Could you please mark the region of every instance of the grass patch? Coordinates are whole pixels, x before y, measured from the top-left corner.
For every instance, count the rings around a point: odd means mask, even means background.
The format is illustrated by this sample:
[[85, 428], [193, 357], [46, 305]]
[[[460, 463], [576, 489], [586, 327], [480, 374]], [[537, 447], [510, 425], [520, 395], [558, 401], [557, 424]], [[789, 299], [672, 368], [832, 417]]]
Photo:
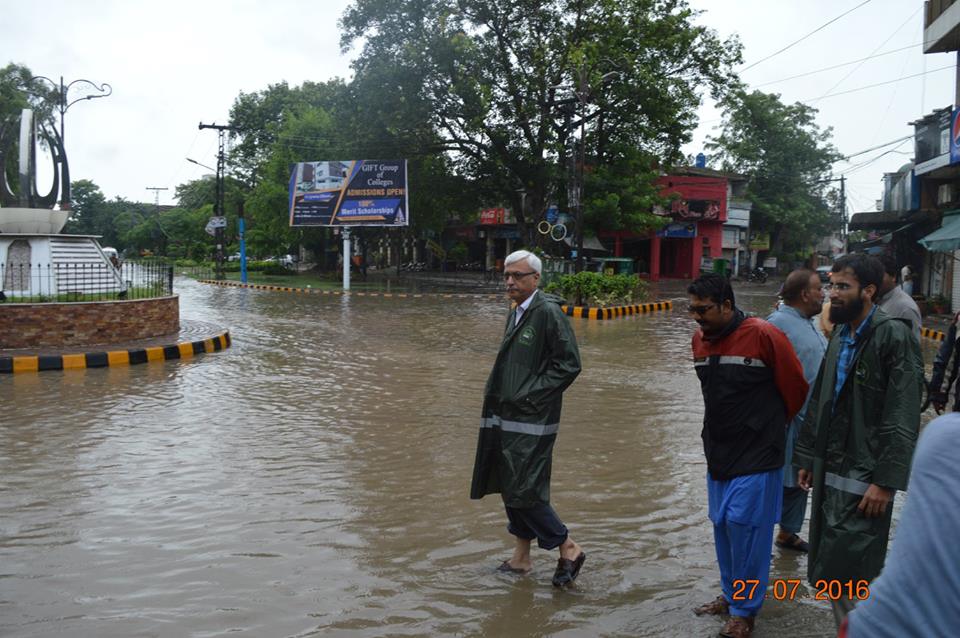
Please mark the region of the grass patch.
[[[285, 275], [270, 275], [252, 271], [248, 276], [248, 283], [301, 288], [309, 286], [313, 289], [328, 290], [342, 290], [342, 279], [317, 274], [305, 273], [293, 273]], [[360, 280], [352, 275], [351, 280], [351, 290], [381, 290], [385, 289], [384, 283], [379, 281], [367, 282]], [[240, 274], [228, 272], [224, 274], [226, 280], [240, 282]], [[397, 289], [396, 283], [392, 283], [391, 289]]]

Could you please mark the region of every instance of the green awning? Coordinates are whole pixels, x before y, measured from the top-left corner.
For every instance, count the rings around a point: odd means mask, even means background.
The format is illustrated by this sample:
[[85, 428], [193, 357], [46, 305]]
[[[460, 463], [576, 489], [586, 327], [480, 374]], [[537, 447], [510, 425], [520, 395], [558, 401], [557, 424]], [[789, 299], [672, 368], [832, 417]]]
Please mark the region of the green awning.
[[929, 251], [938, 252], [951, 252], [960, 248], [960, 215], [944, 216], [941, 228], [917, 241]]

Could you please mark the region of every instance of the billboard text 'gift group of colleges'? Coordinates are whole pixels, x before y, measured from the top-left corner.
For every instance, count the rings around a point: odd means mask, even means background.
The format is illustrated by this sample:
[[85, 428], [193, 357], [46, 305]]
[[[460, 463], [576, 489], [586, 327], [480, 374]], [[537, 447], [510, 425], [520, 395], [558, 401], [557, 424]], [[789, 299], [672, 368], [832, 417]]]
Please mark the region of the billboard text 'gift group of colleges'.
[[351, 161], [323, 161], [298, 163], [292, 167], [289, 192], [290, 226], [406, 226], [409, 218], [406, 160], [355, 160]]

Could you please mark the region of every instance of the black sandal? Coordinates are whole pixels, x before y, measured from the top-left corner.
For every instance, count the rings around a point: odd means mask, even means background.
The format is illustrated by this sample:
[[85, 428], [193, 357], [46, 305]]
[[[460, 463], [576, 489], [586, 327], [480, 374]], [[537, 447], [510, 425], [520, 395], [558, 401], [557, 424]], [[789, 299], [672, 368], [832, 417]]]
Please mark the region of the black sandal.
[[552, 579], [552, 584], [556, 587], [561, 587], [571, 584], [577, 577], [584, 562], [586, 557], [585, 553], [581, 551], [580, 555], [573, 561], [563, 558], [558, 559], [558, 564], [554, 575]]
[[794, 532], [788, 539], [787, 541], [782, 541], [776, 540], [775, 545], [783, 549], [787, 549], [797, 551], [803, 553], [809, 553], [809, 544], [801, 538]]

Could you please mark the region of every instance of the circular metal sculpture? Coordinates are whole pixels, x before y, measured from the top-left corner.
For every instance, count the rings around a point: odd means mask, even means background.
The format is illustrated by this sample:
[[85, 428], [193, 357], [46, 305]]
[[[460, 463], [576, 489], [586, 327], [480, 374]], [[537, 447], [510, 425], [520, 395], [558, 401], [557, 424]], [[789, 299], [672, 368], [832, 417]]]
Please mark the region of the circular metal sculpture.
[[[19, 118], [12, 118], [0, 124], [0, 233], [59, 233], [66, 221], [69, 214], [70, 188], [69, 171], [66, 155], [60, 136], [54, 128], [37, 122], [31, 109], [23, 109]], [[37, 187], [37, 141], [39, 137], [51, 153], [53, 168], [53, 182], [49, 193], [41, 194]], [[8, 177], [13, 171], [17, 175], [16, 188], [11, 185]], [[57, 211], [51, 210], [60, 198], [61, 210]]]

